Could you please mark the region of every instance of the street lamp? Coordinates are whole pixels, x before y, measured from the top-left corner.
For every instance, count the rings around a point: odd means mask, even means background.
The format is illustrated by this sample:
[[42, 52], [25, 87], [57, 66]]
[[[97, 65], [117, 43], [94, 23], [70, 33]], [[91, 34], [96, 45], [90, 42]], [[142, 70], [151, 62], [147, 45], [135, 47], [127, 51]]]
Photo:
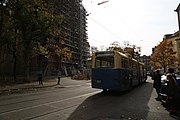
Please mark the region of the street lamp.
[[179, 38], [180, 36], [180, 3], [175, 11], [176, 13], [177, 11], [178, 19], [179, 31]]

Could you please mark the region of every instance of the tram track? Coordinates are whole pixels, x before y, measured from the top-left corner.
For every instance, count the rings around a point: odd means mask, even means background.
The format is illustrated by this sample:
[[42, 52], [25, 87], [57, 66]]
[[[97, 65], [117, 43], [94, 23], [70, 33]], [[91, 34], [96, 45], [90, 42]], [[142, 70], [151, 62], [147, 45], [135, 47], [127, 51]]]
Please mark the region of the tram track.
[[[96, 91], [94, 92], [88, 93], [77, 96], [72, 97], [60, 100], [51, 101], [51, 102], [42, 103], [38, 105], [28, 106], [19, 108], [6, 111], [0, 113], [0, 119], [3, 116], [7, 116], [11, 114], [15, 114], [20, 113], [23, 111], [33, 110], [34, 109], [38, 109], [42, 107], [42, 108], [44, 107], [48, 107], [52, 109], [48, 112], [43, 113], [42, 111], [42, 114], [38, 114], [37, 116], [32, 116], [32, 118], [36, 118], [41, 116], [50, 114], [54, 112], [60, 111], [71, 107], [76, 106], [80, 103], [78, 102], [83, 100], [81, 99], [85, 99], [90, 96], [94, 94], [100, 93], [98, 92], [100, 91]], [[60, 107], [56, 107], [56, 104], [60, 105], [60, 106], [64, 104], [67, 104], [67, 105]], [[31, 119], [31, 117], [28, 117], [28, 119]], [[70, 102], [72, 101], [77, 101], [75, 102]], [[69, 103], [73, 103], [72, 104], [68, 104]]]

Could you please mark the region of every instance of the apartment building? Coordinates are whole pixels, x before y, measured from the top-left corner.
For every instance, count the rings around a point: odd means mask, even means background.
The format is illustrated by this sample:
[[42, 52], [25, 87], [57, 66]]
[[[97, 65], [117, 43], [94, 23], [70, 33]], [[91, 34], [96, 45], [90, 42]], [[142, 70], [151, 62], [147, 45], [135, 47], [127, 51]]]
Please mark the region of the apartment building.
[[86, 15], [86, 11], [82, 4], [82, 0], [58, 0], [54, 0], [56, 3], [58, 7], [57, 9], [60, 15], [61, 14], [63, 17], [63, 21], [60, 29], [66, 34], [59, 37], [63, 40], [65, 44], [64, 43], [63, 47], [67, 47], [72, 53], [72, 57], [70, 61], [62, 61], [62, 67], [66, 75], [67, 74], [71, 74], [73, 70], [74, 71], [84, 69], [86, 66], [86, 61], [90, 54], [90, 46], [88, 40], [87, 42]]
[[174, 53], [174, 55], [177, 59], [177, 62], [175, 63], [175, 67], [178, 68], [180, 67], [179, 64], [180, 66], [180, 42], [179, 35], [179, 31], [177, 32], [173, 33], [175, 34], [170, 34], [164, 35], [164, 36], [163, 40], [167, 40], [168, 41], [172, 44], [172, 48]]
[[[180, 4], [179, 4], [175, 11], [176, 13], [177, 11], [178, 22], [179, 28], [179, 32], [180, 30]], [[180, 32], [179, 33], [179, 38], [180, 36]]]
[[152, 67], [151, 69], [150, 58], [150, 56], [144, 55], [139, 57], [139, 61], [145, 64], [147, 72], [151, 72]]
[[[177, 70], [175, 71], [179, 71], [180, 69], [180, 42], [179, 35], [179, 31], [176, 32], [172, 34], [168, 34], [164, 35], [163, 40], [163, 41], [167, 41], [170, 45], [171, 44], [172, 51], [172, 55], [178, 60], [176, 60], [173, 62], [173, 66], [171, 65], [169, 66], [168, 64], [167, 69], [169, 67], [173, 67]], [[154, 46], [156, 47], [152, 49], [152, 54], [156, 54], [157, 50], [156, 52], [156, 48], [159, 46]]]
[[[62, 71], [64, 75], [68, 75], [72, 74], [78, 70], [80, 70], [86, 67], [86, 63], [87, 59], [90, 54], [90, 50], [89, 52], [90, 46], [88, 40], [87, 42], [86, 17], [86, 11], [82, 4], [82, 0], [54, 0], [52, 1], [56, 4], [55, 5], [52, 9], [54, 9], [58, 14], [62, 15], [63, 19], [60, 29], [63, 34], [57, 38], [60, 39], [64, 41], [64, 45], [60, 47], [67, 47], [72, 53], [72, 55], [71, 60], [67, 61], [63, 59], [62, 60]], [[57, 73], [56, 72], [59, 64], [56, 63], [60, 62], [60, 60], [57, 62], [58, 59], [49, 58], [48, 60], [41, 55], [37, 55], [39, 56], [33, 56], [30, 61], [31, 61], [30, 64], [27, 70], [24, 62], [24, 58], [22, 56], [18, 56], [18, 59], [16, 67], [16, 74], [24, 77], [28, 76], [33, 79], [37, 79], [37, 74], [43, 69], [45, 77], [46, 76], [50, 76], [55, 75], [56, 77]], [[2, 79], [6, 80], [7, 79], [11, 79], [13, 75], [13, 56], [9, 54], [8, 53], [6, 48], [1, 47], [0, 56], [0, 80]], [[29, 73], [28, 75], [26, 74]]]

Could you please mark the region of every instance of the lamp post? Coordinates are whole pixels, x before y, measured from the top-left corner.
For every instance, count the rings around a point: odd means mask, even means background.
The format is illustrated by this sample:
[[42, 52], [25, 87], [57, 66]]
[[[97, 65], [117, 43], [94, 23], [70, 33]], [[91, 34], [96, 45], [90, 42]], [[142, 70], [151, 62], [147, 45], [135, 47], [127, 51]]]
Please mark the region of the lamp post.
[[179, 31], [179, 38], [180, 36], [180, 3], [175, 11], [176, 13], [177, 11], [178, 19]]

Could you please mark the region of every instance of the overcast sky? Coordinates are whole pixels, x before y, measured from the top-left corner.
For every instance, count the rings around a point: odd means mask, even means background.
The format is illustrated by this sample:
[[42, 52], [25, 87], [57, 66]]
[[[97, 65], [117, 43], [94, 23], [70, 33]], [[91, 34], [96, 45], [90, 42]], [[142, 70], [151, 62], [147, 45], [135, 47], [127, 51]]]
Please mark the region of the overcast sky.
[[107, 0], [83, 0], [83, 4], [87, 11], [87, 12], [91, 14], [87, 17], [88, 40], [91, 46], [95, 46], [101, 49], [103, 45], [106, 47], [115, 41], [117, 41], [123, 45], [124, 45], [124, 41], [129, 41], [130, 44], [135, 45], [141, 48], [141, 55], [150, 55], [152, 52], [152, 48], [158, 44], [163, 38], [164, 34], [172, 34], [178, 30], [178, 22], [177, 13], [173, 11], [177, 8], [177, 7], [180, 2], [179, 0], [109, 0], [109, 2], [100, 5], [96, 5], [99, 3]]

